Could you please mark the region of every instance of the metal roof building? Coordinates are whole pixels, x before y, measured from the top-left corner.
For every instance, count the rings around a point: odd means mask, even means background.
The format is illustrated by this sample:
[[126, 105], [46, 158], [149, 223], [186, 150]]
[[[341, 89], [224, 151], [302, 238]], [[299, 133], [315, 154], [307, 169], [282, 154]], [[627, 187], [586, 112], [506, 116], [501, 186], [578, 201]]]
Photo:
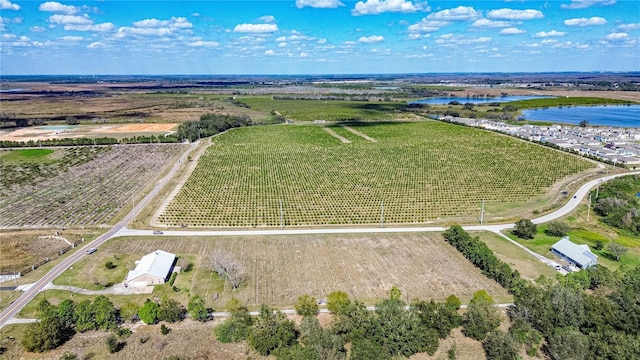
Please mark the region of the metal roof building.
[[174, 254], [161, 250], [157, 250], [142, 257], [141, 260], [136, 262], [136, 269], [129, 271], [129, 272], [125, 280], [125, 286], [129, 286], [140, 287], [149, 285], [164, 284], [171, 271], [176, 258]]
[[554, 244], [551, 249], [552, 253], [553, 253], [581, 268], [587, 268], [597, 264], [597, 255], [592, 253], [587, 245], [579, 245], [570, 241], [568, 237], [564, 237]]

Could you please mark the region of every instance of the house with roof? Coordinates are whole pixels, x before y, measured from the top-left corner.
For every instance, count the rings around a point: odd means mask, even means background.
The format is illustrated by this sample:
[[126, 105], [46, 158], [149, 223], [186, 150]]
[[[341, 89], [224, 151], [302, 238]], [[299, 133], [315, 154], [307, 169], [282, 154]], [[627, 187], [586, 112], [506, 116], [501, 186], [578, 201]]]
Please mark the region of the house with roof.
[[129, 272], [124, 282], [125, 286], [140, 287], [144, 287], [150, 285], [164, 284], [171, 273], [173, 267], [176, 260], [176, 255], [162, 250], [157, 250], [142, 257], [138, 262], [137, 260], [135, 269], [130, 271]]
[[593, 254], [587, 244], [579, 245], [574, 243], [569, 240], [569, 237], [565, 236], [557, 242], [551, 246], [551, 252], [569, 262], [579, 267], [584, 269], [597, 264], [597, 255]]

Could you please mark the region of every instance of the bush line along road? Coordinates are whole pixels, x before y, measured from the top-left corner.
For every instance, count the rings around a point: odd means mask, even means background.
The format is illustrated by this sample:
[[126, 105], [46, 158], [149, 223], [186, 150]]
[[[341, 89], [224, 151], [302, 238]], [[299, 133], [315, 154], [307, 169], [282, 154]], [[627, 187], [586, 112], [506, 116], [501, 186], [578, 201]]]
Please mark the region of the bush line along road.
[[[235, 236], [270, 235], [334, 234], [377, 233], [438, 232], [444, 232], [446, 227], [404, 227], [392, 228], [378, 227], [374, 228], [338, 228], [304, 229], [256, 230], [230, 231], [163, 231], [167, 236]], [[0, 329], [6, 324], [41, 291], [64, 271], [86, 255], [85, 251], [77, 251], [64, 259], [29, 288], [0, 314]], [[135, 214], [145, 207], [153, 198], [155, 194], [151, 191], [119, 222], [107, 232], [90, 243], [86, 248], [96, 248], [111, 238], [122, 236], [154, 236], [154, 230], [137, 230], [129, 229], [125, 226], [134, 219]], [[640, 171], [610, 175], [591, 181], [581, 186], [570, 200], [559, 209], [545, 215], [532, 219], [533, 223], [540, 224], [554, 220], [566, 215], [576, 208], [592, 188], [601, 183], [621, 176], [634, 175], [639, 175]], [[513, 223], [508, 224], [476, 225], [462, 226], [467, 231], [489, 231], [499, 234], [503, 231], [513, 227]], [[160, 188], [166, 185], [185, 161], [196, 143], [194, 143], [189, 151], [185, 151], [179, 161], [175, 163], [167, 175], [160, 180], [158, 185]], [[538, 259], [545, 261], [544, 257], [536, 255]]]

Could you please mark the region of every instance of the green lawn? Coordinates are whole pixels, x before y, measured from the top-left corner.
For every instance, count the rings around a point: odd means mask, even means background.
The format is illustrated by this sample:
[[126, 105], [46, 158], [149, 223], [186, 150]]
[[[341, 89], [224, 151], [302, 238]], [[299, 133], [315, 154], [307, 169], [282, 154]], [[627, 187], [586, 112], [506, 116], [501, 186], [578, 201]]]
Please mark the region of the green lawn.
[[48, 159], [50, 155], [54, 153], [54, 150], [48, 149], [21, 149], [17, 150], [9, 151], [4, 151], [0, 152], [0, 159], [4, 162], [18, 162], [22, 163], [45, 162], [49, 162], [53, 161]]
[[509, 105], [520, 109], [543, 108], [547, 107], [570, 106], [599, 105], [607, 105], [632, 104], [635, 102], [623, 100], [588, 97], [555, 97], [553, 98], [544, 98], [521, 100], [507, 103]]
[[[598, 256], [598, 263], [606, 266], [612, 270], [616, 269], [621, 265], [635, 266], [640, 264], [640, 240], [631, 238], [623, 235], [607, 235], [600, 229], [591, 228], [591, 226], [577, 225], [582, 227], [573, 227], [568, 235], [571, 241], [577, 244], [588, 244], [592, 252]], [[545, 234], [546, 225], [538, 226], [538, 234], [531, 240], [523, 240], [510, 233], [506, 234], [511, 238], [530, 249], [540, 254], [554, 259], [554, 256], [550, 251], [551, 246], [561, 238]], [[601, 241], [605, 244], [614, 241], [628, 247], [629, 251], [623, 256], [619, 262], [610, 259], [607, 255], [606, 244], [604, 249], [598, 251], [594, 247], [597, 241]], [[572, 226], [577, 226], [573, 223]]]
[[280, 226], [281, 206], [283, 225], [306, 225], [379, 224], [383, 214], [385, 224], [425, 223], [451, 218], [473, 221], [479, 215], [481, 203], [485, 200], [486, 219], [515, 217], [520, 212], [544, 207], [549, 187], [568, 176], [592, 168], [594, 164], [581, 158], [498, 134], [436, 121], [421, 122], [351, 123], [350, 127], [376, 140], [369, 141], [340, 127], [331, 127], [335, 132], [352, 142], [345, 144], [317, 125], [283, 125], [240, 128], [217, 137], [199, 160], [198, 165], [178, 194], [159, 217], [159, 221], [171, 226], [186, 224], [190, 226]]

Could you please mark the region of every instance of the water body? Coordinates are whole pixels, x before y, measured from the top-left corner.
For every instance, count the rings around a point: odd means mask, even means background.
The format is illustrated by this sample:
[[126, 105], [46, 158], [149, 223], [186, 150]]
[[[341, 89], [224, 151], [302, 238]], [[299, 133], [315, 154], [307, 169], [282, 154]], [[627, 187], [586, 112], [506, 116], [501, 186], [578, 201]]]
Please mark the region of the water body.
[[514, 101], [534, 99], [539, 98], [548, 98], [553, 96], [502, 96], [500, 97], [483, 97], [479, 98], [457, 97], [439, 97], [422, 99], [411, 102], [413, 103], [426, 104], [439, 105], [448, 104], [452, 101], [457, 101], [462, 104], [467, 103], [479, 104], [501, 102], [510, 102]]
[[29, 90], [30, 89], [17, 88], [14, 88], [10, 89], [0, 90], [0, 93], [12, 93], [21, 92]]
[[53, 126], [55, 125], [51, 125], [49, 126], [43, 126], [37, 127], [37, 129], [44, 130], [54, 130], [52, 131], [59, 130], [69, 130], [74, 129], [78, 127], [77, 125], [59, 125]]
[[523, 116], [526, 120], [554, 122], [577, 125], [583, 120], [587, 120], [590, 125], [607, 126], [615, 127], [640, 128], [640, 105], [609, 105], [607, 106], [591, 106], [559, 107], [542, 109], [526, 110], [523, 111]]

